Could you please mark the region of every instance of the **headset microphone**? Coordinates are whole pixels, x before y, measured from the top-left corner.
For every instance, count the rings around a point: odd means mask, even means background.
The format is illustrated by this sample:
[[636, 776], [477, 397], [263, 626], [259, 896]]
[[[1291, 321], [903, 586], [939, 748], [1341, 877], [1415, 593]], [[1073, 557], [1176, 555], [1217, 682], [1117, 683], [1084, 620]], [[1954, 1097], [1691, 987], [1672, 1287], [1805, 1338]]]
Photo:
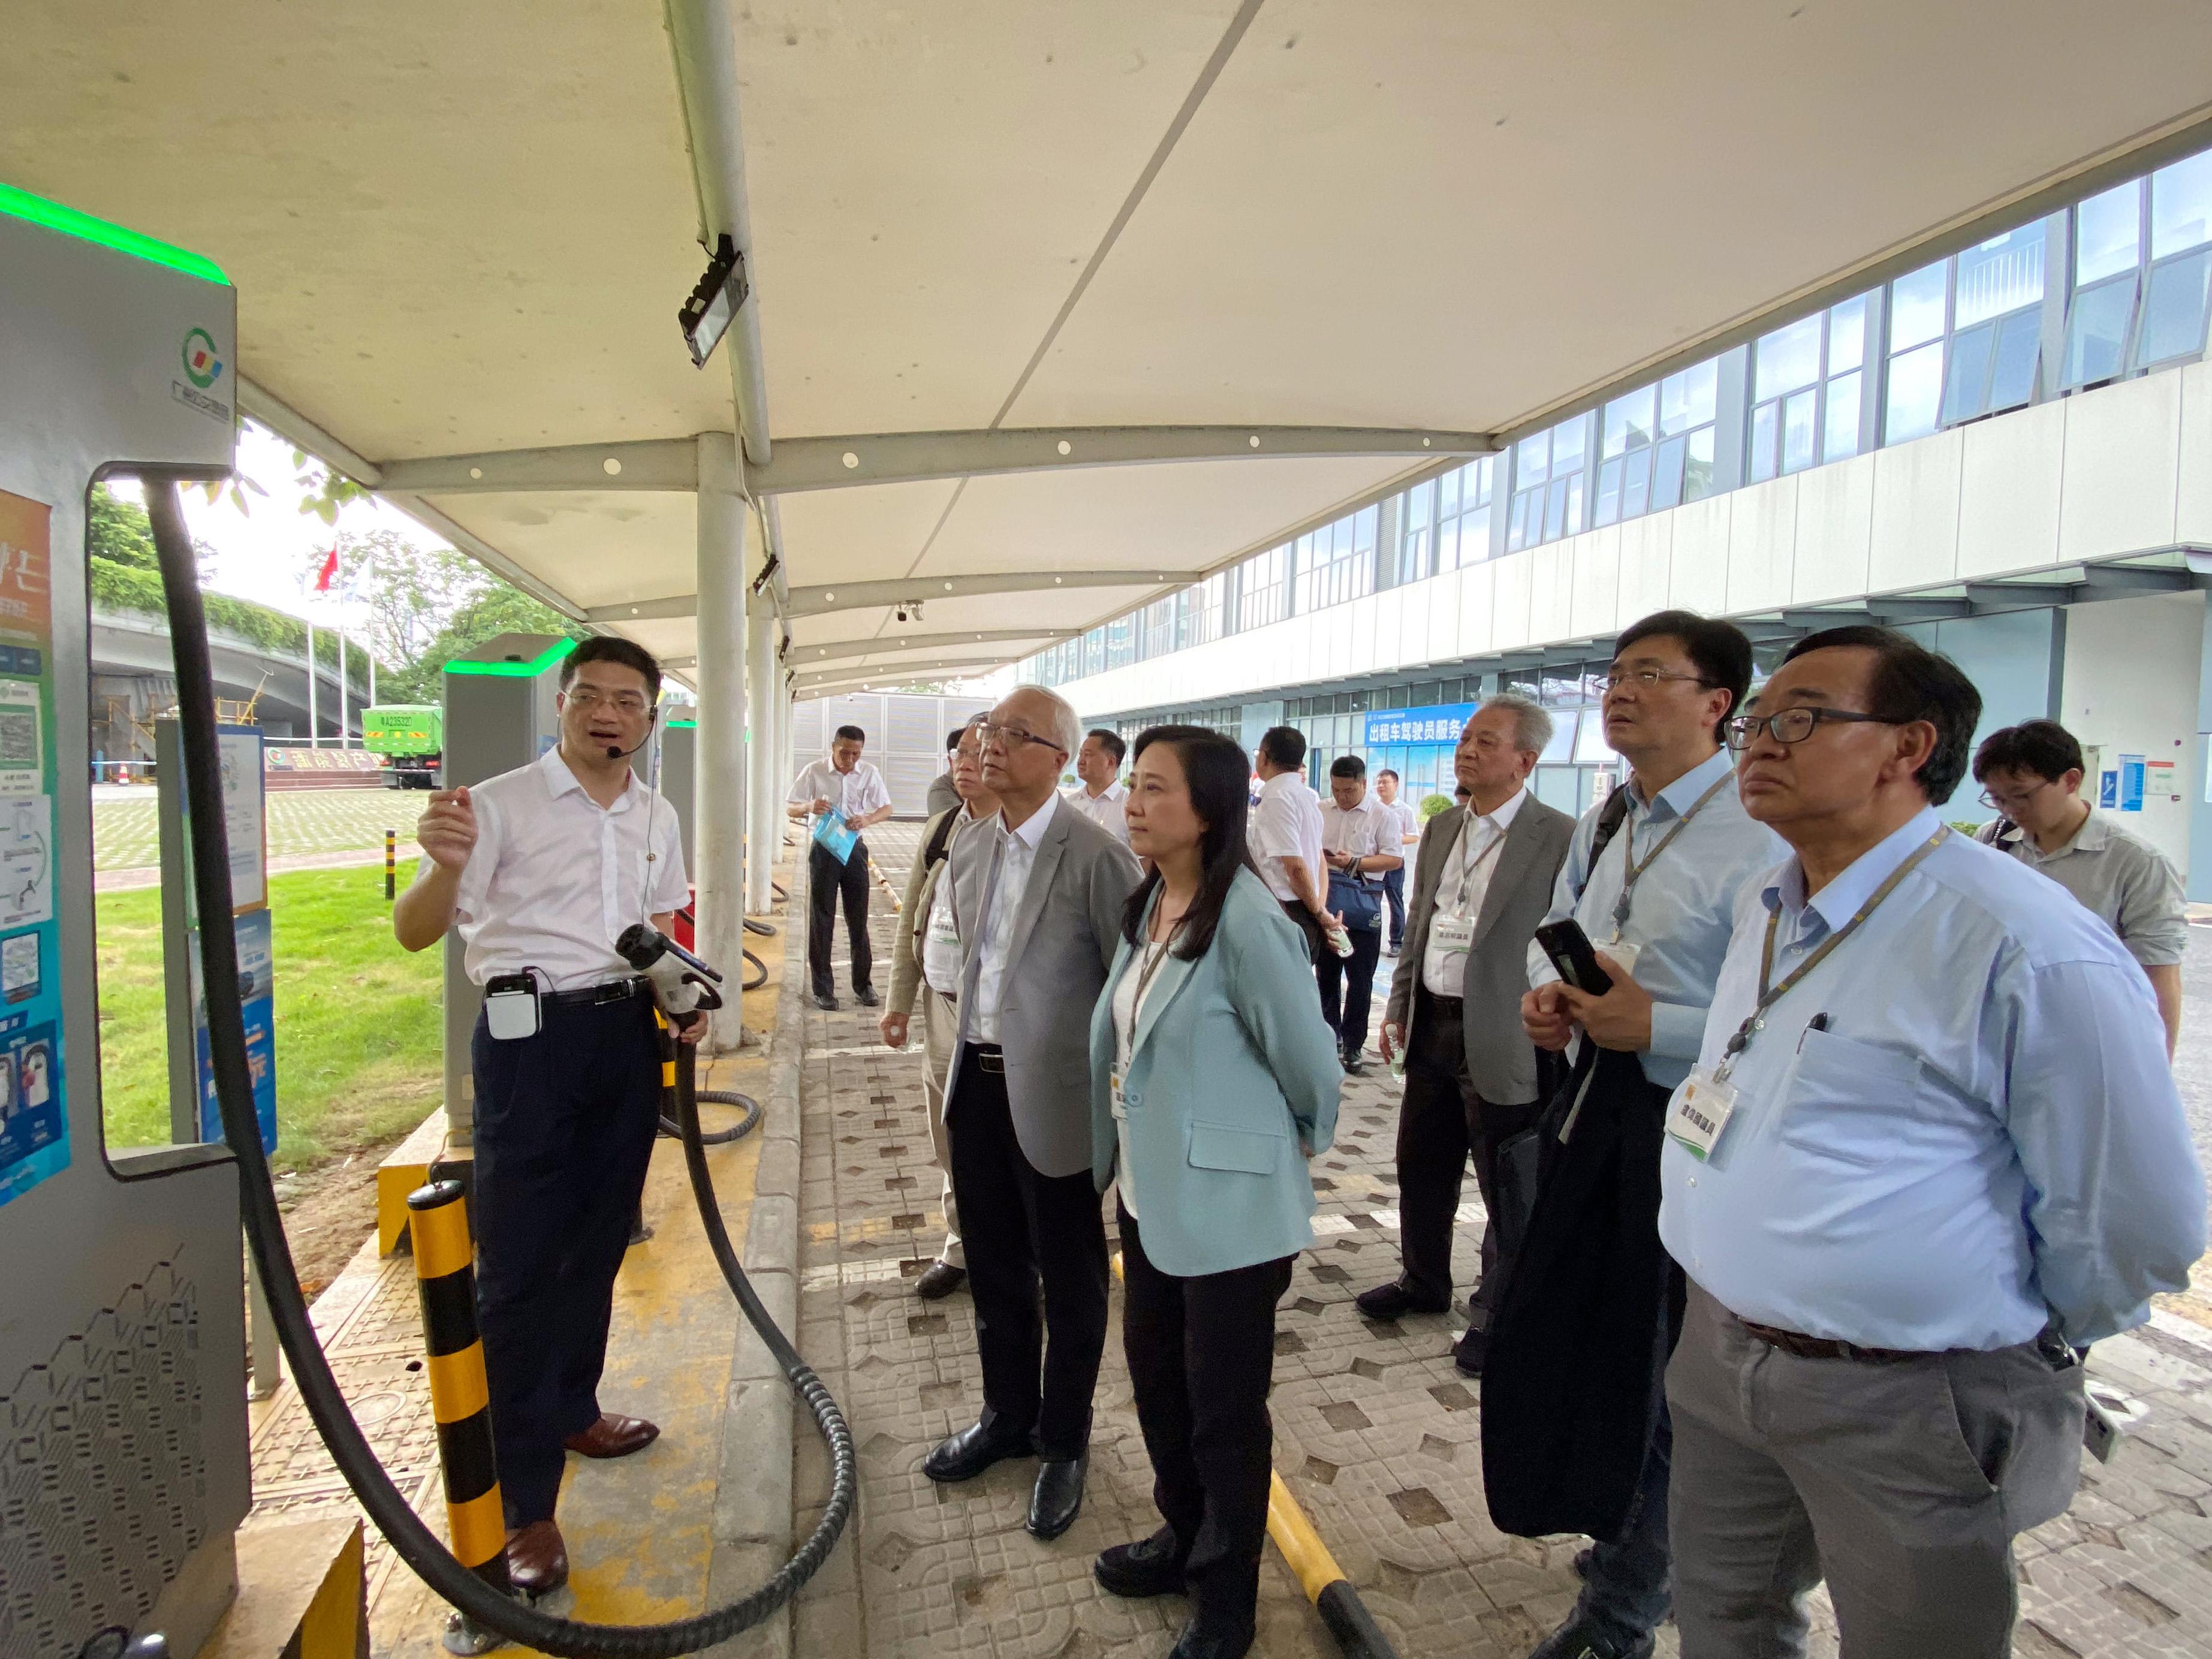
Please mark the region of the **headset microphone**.
[[658, 711], [657, 708], [648, 711], [647, 732], [637, 744], [625, 750], [614, 744], [605, 745], [606, 758], [611, 761], [627, 757], [641, 749], [651, 740]]

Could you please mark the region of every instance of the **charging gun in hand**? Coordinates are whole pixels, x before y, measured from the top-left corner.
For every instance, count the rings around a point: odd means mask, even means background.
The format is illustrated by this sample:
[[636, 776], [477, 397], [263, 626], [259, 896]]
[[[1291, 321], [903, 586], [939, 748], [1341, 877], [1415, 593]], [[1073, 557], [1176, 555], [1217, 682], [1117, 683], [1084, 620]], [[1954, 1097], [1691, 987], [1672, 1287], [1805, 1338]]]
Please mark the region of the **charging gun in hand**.
[[652, 981], [663, 1012], [678, 1026], [688, 1024], [692, 1014], [709, 1012], [725, 1006], [717, 987], [722, 982], [722, 974], [647, 923], [639, 922], [626, 928], [616, 941], [616, 949], [629, 966]]

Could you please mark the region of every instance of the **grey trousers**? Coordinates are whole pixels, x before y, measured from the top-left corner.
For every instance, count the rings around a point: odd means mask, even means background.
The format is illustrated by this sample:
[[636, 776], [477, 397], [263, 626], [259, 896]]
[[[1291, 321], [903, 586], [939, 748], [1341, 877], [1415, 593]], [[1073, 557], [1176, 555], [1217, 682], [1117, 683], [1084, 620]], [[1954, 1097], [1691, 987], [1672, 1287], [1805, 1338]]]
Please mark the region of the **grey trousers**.
[[1675, 1612], [1684, 1655], [1698, 1659], [1794, 1659], [1808, 1651], [1804, 1595], [1825, 1577], [1837, 1613], [1844, 1659], [2007, 1659], [2017, 1606], [2011, 1539], [2065, 1510], [2078, 1483], [2084, 1413], [2081, 1366], [2055, 1371], [2032, 1344], [1984, 1352], [1960, 1350], [1894, 1363], [1797, 1358], [1754, 1339], [1728, 1310], [1692, 1283], [1685, 1328], [1666, 1378], [1674, 1433], [1671, 1507]]
[[942, 1206], [946, 1225], [946, 1238], [937, 1260], [955, 1267], [964, 1267], [964, 1256], [951, 1176], [951, 1157], [945, 1115], [945, 1081], [957, 1032], [957, 1018], [952, 1002], [924, 982], [918, 989], [922, 1007], [925, 1060], [925, 1101], [934, 1158], [942, 1179]]

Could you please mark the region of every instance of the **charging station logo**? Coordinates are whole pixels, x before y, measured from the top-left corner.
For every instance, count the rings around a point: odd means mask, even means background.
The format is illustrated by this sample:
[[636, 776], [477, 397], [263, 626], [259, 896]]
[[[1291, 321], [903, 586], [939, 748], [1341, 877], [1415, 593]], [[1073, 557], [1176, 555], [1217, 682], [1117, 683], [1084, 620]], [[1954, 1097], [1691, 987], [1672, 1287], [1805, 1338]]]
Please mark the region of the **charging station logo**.
[[214, 340], [206, 331], [195, 327], [184, 338], [181, 351], [182, 364], [187, 378], [195, 387], [204, 390], [210, 386], [222, 374], [223, 365], [216, 355]]

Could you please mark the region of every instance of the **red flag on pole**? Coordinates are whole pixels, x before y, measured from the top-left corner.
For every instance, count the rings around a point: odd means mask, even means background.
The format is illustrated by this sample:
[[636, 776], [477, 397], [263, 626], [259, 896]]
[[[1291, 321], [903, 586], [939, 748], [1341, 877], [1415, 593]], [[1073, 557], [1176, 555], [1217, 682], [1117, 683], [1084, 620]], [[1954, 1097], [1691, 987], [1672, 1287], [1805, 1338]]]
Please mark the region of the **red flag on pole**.
[[338, 571], [339, 557], [338, 550], [334, 546], [329, 553], [321, 567], [314, 586], [314, 591], [319, 593], [327, 593]]

